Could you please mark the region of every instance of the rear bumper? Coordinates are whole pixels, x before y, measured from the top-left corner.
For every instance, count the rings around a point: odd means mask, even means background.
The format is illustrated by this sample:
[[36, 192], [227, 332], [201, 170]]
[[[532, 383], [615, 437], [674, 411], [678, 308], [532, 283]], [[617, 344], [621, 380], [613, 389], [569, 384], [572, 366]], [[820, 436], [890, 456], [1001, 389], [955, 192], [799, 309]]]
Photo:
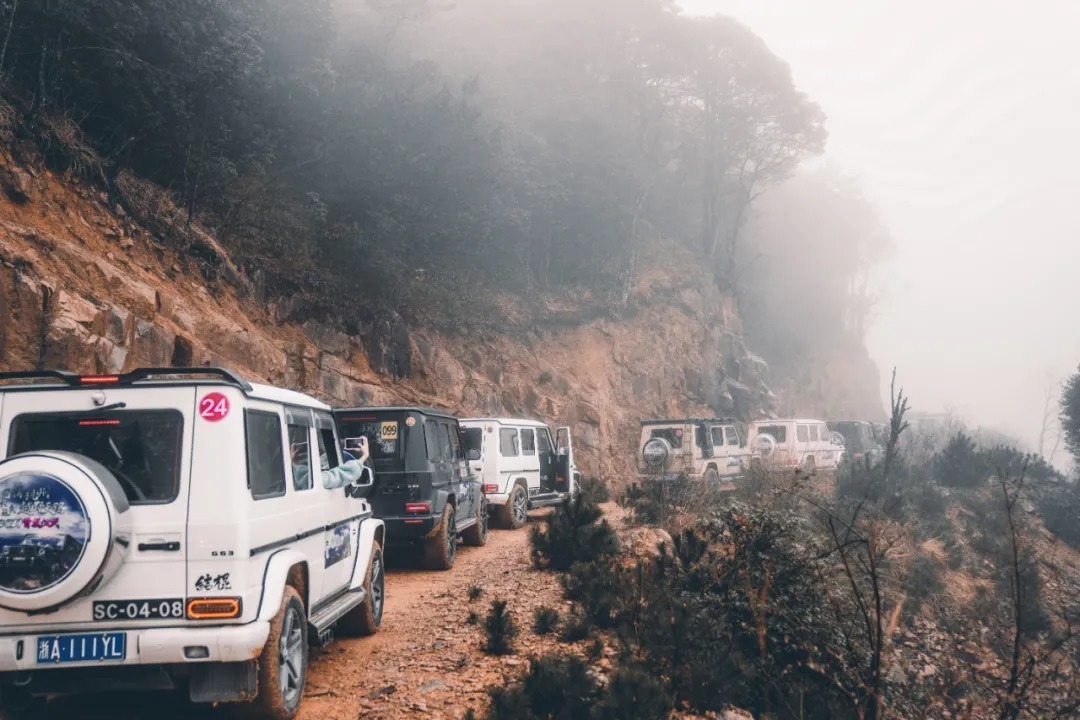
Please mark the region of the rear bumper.
[[[98, 668], [140, 665], [191, 664], [247, 661], [258, 657], [266, 642], [269, 632], [269, 623], [256, 621], [244, 625], [230, 626], [134, 629], [126, 630], [97, 627], [60, 633], [43, 633], [0, 637], [0, 673], [91, 667]], [[121, 631], [126, 633], [126, 652], [122, 661], [93, 661], [58, 664], [38, 661], [38, 638], [45, 635], [80, 634]], [[187, 657], [186, 652], [205, 657]]]
[[386, 539], [388, 544], [403, 544], [422, 540], [433, 532], [441, 520], [441, 515], [408, 515], [410, 516], [388, 517], [379, 518], [384, 522], [386, 530]]
[[499, 506], [506, 505], [509, 500], [510, 495], [507, 493], [486, 493], [485, 496], [490, 506], [491, 505], [497, 505]]

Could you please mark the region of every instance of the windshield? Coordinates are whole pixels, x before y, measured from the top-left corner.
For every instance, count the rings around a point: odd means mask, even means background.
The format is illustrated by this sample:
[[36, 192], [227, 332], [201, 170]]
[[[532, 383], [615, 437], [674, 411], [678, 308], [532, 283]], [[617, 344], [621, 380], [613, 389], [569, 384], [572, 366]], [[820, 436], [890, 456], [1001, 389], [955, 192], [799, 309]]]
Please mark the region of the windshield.
[[174, 410], [132, 410], [90, 414], [56, 413], [18, 416], [12, 424], [9, 455], [46, 450], [73, 452], [87, 457], [101, 464], [117, 478], [130, 504], [168, 503], [176, 499], [179, 489], [183, 420], [182, 415]]
[[859, 450], [863, 449], [862, 437], [857, 423], [845, 422], [835, 423], [829, 425], [830, 430], [838, 432], [844, 437], [845, 443], [845, 447], [849, 450]]
[[404, 446], [405, 414], [400, 412], [393, 413], [344, 415], [337, 418], [339, 434], [347, 452], [354, 453], [350, 448], [359, 437], [367, 437], [371, 459], [378, 468], [395, 464], [403, 455]]

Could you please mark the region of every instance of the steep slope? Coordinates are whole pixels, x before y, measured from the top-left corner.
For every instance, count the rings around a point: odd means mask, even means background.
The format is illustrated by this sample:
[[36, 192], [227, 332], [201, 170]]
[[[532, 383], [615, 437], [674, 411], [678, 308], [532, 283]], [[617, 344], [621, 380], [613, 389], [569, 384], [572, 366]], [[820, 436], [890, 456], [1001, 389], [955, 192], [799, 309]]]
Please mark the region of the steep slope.
[[[305, 390], [336, 404], [418, 403], [446, 407], [462, 415], [495, 414], [527, 415], [573, 426], [582, 471], [618, 479], [631, 473], [640, 417], [691, 414], [731, 414], [745, 420], [784, 409], [807, 414], [881, 414], [874, 381], [851, 384], [824, 361], [805, 378], [779, 379], [792, 403], [770, 392], [768, 365], [745, 346], [735, 303], [699, 277], [693, 258], [675, 247], [658, 247], [640, 261], [644, 271], [618, 317], [568, 317], [555, 303], [541, 315], [552, 319], [520, 335], [453, 336], [409, 327], [393, 316], [368, 324], [362, 335], [350, 336], [315, 322], [291, 323], [289, 299], [265, 297], [258, 278], [241, 272], [211, 235], [194, 225], [179, 232], [155, 234], [120, 212], [112, 212], [103, 193], [39, 167], [0, 165], [0, 317], [0, 369], [59, 367], [81, 372], [119, 372], [139, 366], [226, 365], [257, 379]], [[159, 218], [181, 216], [159, 190], [126, 177], [125, 194], [142, 198]], [[865, 377], [876, 377], [876, 370], [859, 347], [856, 364]]]

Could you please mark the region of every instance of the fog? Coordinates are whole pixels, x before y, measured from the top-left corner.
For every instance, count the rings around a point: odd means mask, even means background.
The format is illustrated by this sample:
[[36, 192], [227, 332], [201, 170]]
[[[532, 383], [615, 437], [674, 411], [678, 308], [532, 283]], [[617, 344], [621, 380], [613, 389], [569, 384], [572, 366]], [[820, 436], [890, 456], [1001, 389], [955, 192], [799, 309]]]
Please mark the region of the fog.
[[751, 0], [682, 0], [687, 13], [728, 13], [745, 23], [791, 65], [796, 83], [824, 108], [831, 137], [823, 161], [857, 178], [879, 209], [898, 250], [877, 272], [882, 295], [868, 341], [885, 381], [894, 365], [919, 411], [955, 411], [971, 423], [1000, 429], [1036, 447], [1048, 384], [1059, 381], [1080, 362], [1080, 325], [1069, 312], [1080, 305], [1080, 217], [1074, 209], [1080, 190], [1080, 48], [1075, 41], [1080, 5], [1067, 1], [1024, 3], [957, 1], [876, 2], [837, 0], [755, 2]]

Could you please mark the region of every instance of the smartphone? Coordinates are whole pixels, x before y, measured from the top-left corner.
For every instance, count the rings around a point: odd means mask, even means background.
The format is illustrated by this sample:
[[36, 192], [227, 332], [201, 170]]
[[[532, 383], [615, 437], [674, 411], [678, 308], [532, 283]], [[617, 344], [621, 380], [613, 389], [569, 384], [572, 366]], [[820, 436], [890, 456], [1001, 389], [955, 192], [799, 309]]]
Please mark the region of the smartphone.
[[362, 435], [361, 437], [344, 438], [344, 446], [345, 450], [354, 450], [359, 451], [363, 449], [365, 439]]

